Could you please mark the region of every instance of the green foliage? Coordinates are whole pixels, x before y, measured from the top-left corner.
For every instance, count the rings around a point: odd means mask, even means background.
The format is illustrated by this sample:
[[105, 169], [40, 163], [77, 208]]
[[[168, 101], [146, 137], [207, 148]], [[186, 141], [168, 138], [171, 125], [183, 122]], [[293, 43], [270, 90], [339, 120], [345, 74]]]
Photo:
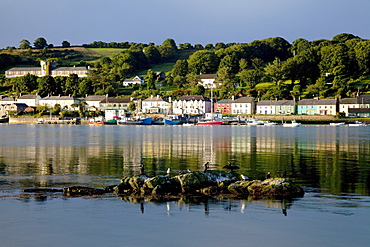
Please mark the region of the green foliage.
[[27, 40], [23, 39], [25, 40], [20, 41], [20, 45], [19, 48], [22, 49], [26, 49], [31, 48], [31, 43]]
[[42, 49], [43, 48], [48, 47], [47, 40], [46, 42], [45, 38], [39, 37], [41, 38], [37, 38], [34, 42], [34, 47], [38, 49]]

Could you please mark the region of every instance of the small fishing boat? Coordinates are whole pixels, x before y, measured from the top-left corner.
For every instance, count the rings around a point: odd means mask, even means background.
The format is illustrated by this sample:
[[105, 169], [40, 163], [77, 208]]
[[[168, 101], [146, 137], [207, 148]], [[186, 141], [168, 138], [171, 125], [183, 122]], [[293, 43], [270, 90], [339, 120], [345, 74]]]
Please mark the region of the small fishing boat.
[[5, 123], [9, 122], [9, 117], [6, 115], [4, 115], [0, 117], [0, 123]]
[[104, 125], [105, 124], [104, 121], [89, 121], [89, 125]]
[[328, 125], [332, 126], [336, 126], [345, 125], [345, 122], [333, 122]]
[[137, 119], [138, 120], [134, 119], [126, 118], [124, 119], [123, 119], [119, 121], [117, 121], [117, 125], [141, 125], [143, 124], [143, 120]]
[[194, 126], [196, 124], [192, 123], [188, 122], [189, 123], [183, 123], [183, 126]]
[[264, 121], [263, 120], [263, 125], [268, 126], [278, 125], [277, 124], [276, 122]]
[[362, 122], [358, 121], [355, 121], [355, 123], [351, 123], [347, 125], [349, 126], [366, 126], [366, 124]]
[[163, 121], [164, 125], [176, 125], [180, 124], [180, 120], [176, 119], [164, 118]]
[[246, 124], [249, 125], [254, 126], [258, 125], [262, 125], [265, 123], [262, 121], [257, 120], [259, 119], [253, 118], [249, 118], [251, 119], [247, 119]]
[[142, 120], [142, 125], [151, 125], [152, 123], [152, 117], [146, 117], [148, 118], [139, 119]]
[[290, 122], [292, 123], [283, 123], [283, 126], [286, 127], [298, 127], [302, 124], [300, 123], [299, 123], [294, 120], [292, 121]]
[[44, 119], [38, 119], [36, 122], [36, 124], [44, 124]]
[[198, 122], [197, 125], [222, 125], [223, 123], [222, 121], [212, 120], [202, 120]]

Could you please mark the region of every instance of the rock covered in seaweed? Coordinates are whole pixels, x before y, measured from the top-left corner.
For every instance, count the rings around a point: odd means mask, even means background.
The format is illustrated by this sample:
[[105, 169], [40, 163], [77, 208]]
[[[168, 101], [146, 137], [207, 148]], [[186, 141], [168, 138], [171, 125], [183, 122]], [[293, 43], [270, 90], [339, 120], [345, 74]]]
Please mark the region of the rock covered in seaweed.
[[63, 189], [63, 195], [68, 196], [83, 196], [90, 195], [88, 196], [95, 195], [101, 195], [105, 193], [106, 193], [105, 189], [92, 188], [88, 187], [80, 186], [74, 186], [70, 187], [67, 187]]
[[267, 179], [263, 181], [258, 180], [250, 181], [239, 181], [230, 185], [228, 188], [231, 193], [239, 195], [257, 197], [266, 197], [285, 198], [300, 197], [304, 195], [304, 190], [299, 186], [292, 183], [291, 181], [284, 178], [276, 178], [272, 179]]
[[176, 194], [181, 192], [181, 186], [178, 180], [175, 179], [171, 177], [165, 176], [157, 176], [155, 177], [146, 179], [144, 183], [143, 188], [144, 193], [161, 194]]

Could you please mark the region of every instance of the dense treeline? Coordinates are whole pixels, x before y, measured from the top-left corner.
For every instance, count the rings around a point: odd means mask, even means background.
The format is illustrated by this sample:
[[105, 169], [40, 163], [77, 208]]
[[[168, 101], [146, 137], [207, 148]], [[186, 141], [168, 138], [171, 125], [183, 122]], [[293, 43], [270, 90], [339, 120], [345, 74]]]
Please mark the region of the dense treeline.
[[[224, 98], [234, 95], [247, 95], [264, 99], [290, 99], [294, 97], [351, 97], [358, 93], [366, 93], [369, 89], [368, 78], [370, 74], [370, 41], [351, 34], [344, 34], [335, 35], [331, 40], [321, 40], [309, 41], [301, 38], [296, 40], [291, 44], [284, 39], [279, 37], [257, 40], [250, 43], [225, 43], [207, 44], [204, 48], [201, 44], [192, 45], [188, 43], [177, 45], [173, 39], [167, 39], [160, 45], [122, 42], [115, 43], [94, 42], [90, 44], [84, 44], [85, 47], [106, 48], [123, 48], [123, 50], [112, 58], [104, 57], [90, 64], [93, 68], [89, 78], [77, 78], [72, 86], [60, 79], [49, 93], [58, 93], [79, 95], [90, 94], [117, 94], [117, 89], [124, 79], [134, 76], [140, 71], [148, 69], [154, 65], [166, 62], [173, 62], [174, 66], [162, 83], [169, 86], [175, 86], [182, 90], [174, 92], [165, 92], [174, 96], [191, 93], [196, 94], [204, 92], [204, 88], [198, 85], [200, 73], [217, 73], [219, 82], [223, 85], [214, 92], [217, 97]], [[153, 93], [161, 94], [155, 87], [155, 76], [153, 71], [149, 70], [147, 74], [147, 87], [140, 87], [131, 95], [144, 97]], [[23, 82], [14, 79], [13, 82], [8, 82], [14, 90], [21, 92], [25, 91], [40, 90], [39, 85], [37, 88], [20, 86]], [[182, 49], [193, 53], [186, 59], [178, 60], [178, 55]], [[262, 83], [267, 82], [266, 86]]]

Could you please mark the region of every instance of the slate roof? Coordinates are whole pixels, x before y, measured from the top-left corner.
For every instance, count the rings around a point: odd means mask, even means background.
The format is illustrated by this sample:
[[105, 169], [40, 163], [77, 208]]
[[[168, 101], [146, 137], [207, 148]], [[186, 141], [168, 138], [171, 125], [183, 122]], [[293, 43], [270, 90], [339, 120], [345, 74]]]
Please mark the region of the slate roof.
[[19, 99], [36, 99], [38, 95], [33, 95], [27, 94], [29, 95], [22, 95], [17, 98]]
[[188, 96], [182, 96], [176, 100], [181, 101], [189, 101], [193, 100], [202, 101], [210, 101], [210, 99], [201, 95], [192, 95]]
[[369, 104], [370, 102], [370, 95], [361, 95], [356, 98], [344, 98], [340, 99], [340, 104]]
[[107, 98], [103, 100], [99, 103], [129, 103], [131, 102], [130, 99], [131, 98]]
[[144, 100], [142, 101], [164, 101], [168, 102], [168, 100], [164, 98], [157, 96], [152, 96], [148, 98], [147, 98]]
[[336, 105], [336, 99], [303, 99], [298, 101], [298, 105]]
[[254, 101], [255, 100], [251, 97], [239, 97], [241, 98], [237, 98], [231, 103], [253, 103]]
[[98, 95], [90, 95], [92, 96], [88, 96], [83, 99], [86, 101], [100, 101], [98, 102], [105, 100], [106, 98], [106, 96]]
[[217, 76], [217, 74], [201, 74], [199, 78], [202, 79], [215, 79]]

